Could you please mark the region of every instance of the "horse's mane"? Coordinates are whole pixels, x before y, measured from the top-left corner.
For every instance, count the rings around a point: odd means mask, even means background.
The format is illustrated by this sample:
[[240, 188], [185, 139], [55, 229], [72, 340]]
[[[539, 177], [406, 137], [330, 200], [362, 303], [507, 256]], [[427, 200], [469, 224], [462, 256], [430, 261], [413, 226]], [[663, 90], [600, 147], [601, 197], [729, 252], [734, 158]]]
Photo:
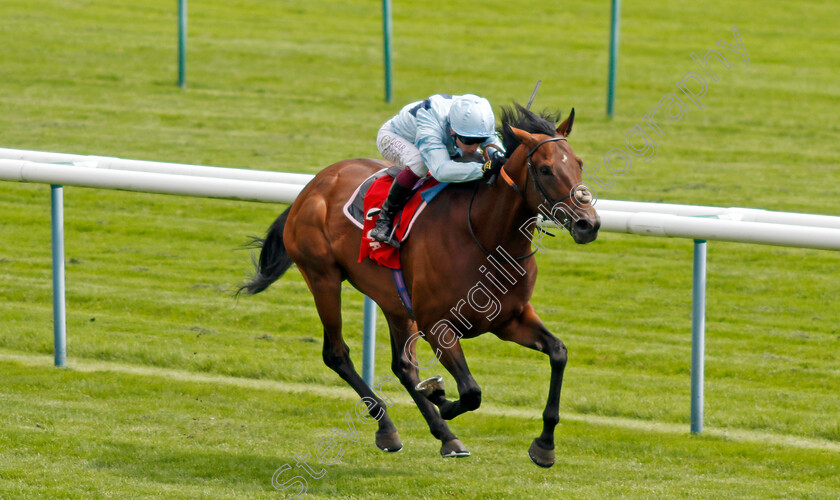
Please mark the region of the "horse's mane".
[[511, 129], [512, 126], [530, 133], [537, 133], [554, 137], [556, 127], [555, 122], [559, 120], [561, 116], [560, 112], [543, 111], [539, 115], [514, 102], [512, 107], [503, 106], [501, 118], [502, 126], [499, 131], [503, 145], [506, 151], [508, 156], [520, 145], [520, 142]]

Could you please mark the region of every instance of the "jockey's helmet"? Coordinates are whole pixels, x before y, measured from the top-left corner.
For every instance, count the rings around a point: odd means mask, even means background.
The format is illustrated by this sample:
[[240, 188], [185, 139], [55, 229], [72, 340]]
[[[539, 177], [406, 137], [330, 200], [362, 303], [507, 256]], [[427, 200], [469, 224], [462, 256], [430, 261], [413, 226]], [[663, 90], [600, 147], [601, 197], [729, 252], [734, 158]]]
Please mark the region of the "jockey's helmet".
[[491, 136], [495, 133], [495, 119], [491, 105], [487, 99], [471, 94], [465, 94], [454, 99], [450, 108], [449, 117], [451, 129], [459, 136], [473, 138], [487, 138]]

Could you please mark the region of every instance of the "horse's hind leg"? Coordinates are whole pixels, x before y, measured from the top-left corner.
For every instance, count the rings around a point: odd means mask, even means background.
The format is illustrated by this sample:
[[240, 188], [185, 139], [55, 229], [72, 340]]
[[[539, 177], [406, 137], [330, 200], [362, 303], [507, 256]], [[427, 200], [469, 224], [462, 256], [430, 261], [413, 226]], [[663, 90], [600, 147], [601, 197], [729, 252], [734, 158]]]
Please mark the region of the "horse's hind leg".
[[[417, 356], [414, 342], [406, 346], [416, 330], [411, 320], [406, 319], [389, 317], [386, 315], [389, 324], [392, 349], [392, 369], [407, 390], [429, 425], [431, 433], [442, 442], [441, 455], [445, 457], [465, 457], [471, 454], [449, 429], [448, 425], [428, 398], [416, 390], [419, 379], [419, 371], [416, 362]], [[405, 351], [408, 346], [409, 352]]]
[[324, 328], [323, 361], [352, 387], [367, 405], [370, 416], [378, 420], [379, 428], [376, 434], [376, 446], [384, 451], [395, 452], [402, 448], [401, 440], [384, 404], [358, 374], [349, 355], [349, 349], [342, 337], [341, 304], [341, 270], [336, 266], [327, 266], [299, 267], [315, 299], [316, 307]]
[[481, 405], [481, 390], [471, 374], [460, 346], [460, 342], [456, 339], [453, 345], [443, 346], [436, 342], [436, 339], [432, 338], [429, 343], [435, 351], [440, 353], [439, 361], [456, 380], [459, 396], [459, 400], [447, 400], [441, 390], [438, 394], [432, 393], [429, 398], [439, 408], [441, 416], [446, 420], [450, 420], [466, 412], [475, 410]]

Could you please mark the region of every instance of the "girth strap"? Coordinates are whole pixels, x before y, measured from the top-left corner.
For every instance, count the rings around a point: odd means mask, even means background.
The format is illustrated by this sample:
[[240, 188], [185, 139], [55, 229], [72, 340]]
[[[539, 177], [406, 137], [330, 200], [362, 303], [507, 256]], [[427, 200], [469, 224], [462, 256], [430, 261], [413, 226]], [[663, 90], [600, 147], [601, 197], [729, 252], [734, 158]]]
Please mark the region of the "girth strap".
[[392, 274], [399, 296], [404, 305], [413, 319], [414, 317], [412, 305], [412, 302], [405, 283], [403, 274], [401, 269], [392, 269]]

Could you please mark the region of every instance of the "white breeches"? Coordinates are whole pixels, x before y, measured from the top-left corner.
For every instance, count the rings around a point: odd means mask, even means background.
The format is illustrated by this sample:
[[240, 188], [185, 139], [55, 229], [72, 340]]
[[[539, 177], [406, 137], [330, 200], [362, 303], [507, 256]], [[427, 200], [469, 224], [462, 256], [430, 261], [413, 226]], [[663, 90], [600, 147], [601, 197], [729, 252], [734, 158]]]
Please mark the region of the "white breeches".
[[391, 128], [391, 122], [389, 119], [380, 129], [377, 136], [377, 146], [379, 151], [384, 158], [403, 168], [407, 167], [419, 177], [424, 177], [429, 171], [424, 162], [418, 148], [412, 143], [401, 136], [393, 132]]

